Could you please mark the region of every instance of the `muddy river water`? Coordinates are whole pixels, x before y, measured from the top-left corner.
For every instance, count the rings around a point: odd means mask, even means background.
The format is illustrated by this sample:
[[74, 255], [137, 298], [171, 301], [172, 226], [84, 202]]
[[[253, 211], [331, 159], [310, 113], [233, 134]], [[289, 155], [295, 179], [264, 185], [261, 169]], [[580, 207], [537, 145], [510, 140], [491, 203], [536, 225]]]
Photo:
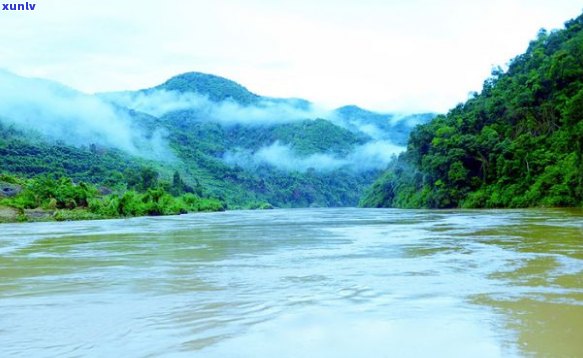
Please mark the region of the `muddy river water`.
[[583, 211], [561, 209], [448, 211], [343, 208], [229, 212], [124, 220], [0, 225], [0, 356], [46, 357], [146, 357], [150, 356], [189, 357], [521, 357], [526, 356], [583, 357]]

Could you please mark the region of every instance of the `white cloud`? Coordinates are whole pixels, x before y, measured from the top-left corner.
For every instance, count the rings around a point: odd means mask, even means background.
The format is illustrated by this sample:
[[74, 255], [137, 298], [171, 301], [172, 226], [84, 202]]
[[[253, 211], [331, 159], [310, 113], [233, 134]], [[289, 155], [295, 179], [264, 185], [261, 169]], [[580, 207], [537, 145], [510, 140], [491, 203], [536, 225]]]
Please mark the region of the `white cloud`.
[[134, 126], [129, 115], [94, 96], [84, 94], [52, 82], [36, 79], [19, 77], [7, 72], [0, 70], [0, 113], [2, 121], [27, 130], [33, 130], [50, 139], [63, 141], [66, 143], [79, 146], [93, 143], [120, 149], [136, 155], [152, 158], [172, 158], [164, 139], [164, 132], [155, 132], [147, 136], [141, 129]]
[[398, 146], [388, 141], [372, 141], [356, 147], [349, 155], [342, 157], [336, 155], [319, 153], [306, 156], [300, 156], [289, 146], [276, 141], [272, 144], [261, 148], [253, 153], [248, 151], [230, 152], [225, 153], [224, 160], [229, 165], [237, 165], [246, 168], [251, 168], [266, 164], [279, 169], [287, 171], [294, 171], [305, 172], [312, 169], [318, 172], [328, 172], [343, 168], [358, 172], [385, 169], [388, 163], [393, 159], [392, 157], [404, 151], [404, 147]]
[[214, 102], [202, 95], [190, 92], [184, 93], [162, 90], [153, 90], [145, 92], [133, 92], [111, 93], [99, 95], [104, 99], [125, 107], [159, 117], [174, 111], [191, 110], [195, 112], [198, 117], [205, 120], [218, 122], [226, 125], [233, 124], [260, 125], [291, 122], [298, 120], [325, 118], [329, 116], [329, 111], [311, 106], [307, 108], [295, 105], [294, 101], [264, 99], [253, 105], [244, 106], [233, 101]]
[[107, 0], [95, 1], [51, 0], [41, 2], [33, 13], [2, 13], [0, 65], [21, 74], [50, 78], [90, 92], [145, 88], [160, 83], [174, 74], [195, 70], [217, 74], [237, 80], [259, 94], [283, 97], [304, 97], [330, 107], [352, 103], [379, 110], [402, 111], [444, 111], [467, 98], [467, 93], [480, 88], [492, 65], [502, 65], [523, 51], [540, 27], [557, 28], [565, 21], [580, 14], [582, 7], [580, 0], [484, 0], [468, 1], [454, 0], [434, 1], [428, 0], [296, 1], [236, 0], [207, 1]]
[[157, 90], [158, 91], [140, 92], [130, 92], [110, 93], [100, 94], [99, 96], [106, 100], [124, 107], [152, 115], [158, 117], [162, 116], [170, 112], [191, 109], [202, 109], [209, 105], [209, 100], [202, 96], [191, 93], [181, 93], [173, 91]]

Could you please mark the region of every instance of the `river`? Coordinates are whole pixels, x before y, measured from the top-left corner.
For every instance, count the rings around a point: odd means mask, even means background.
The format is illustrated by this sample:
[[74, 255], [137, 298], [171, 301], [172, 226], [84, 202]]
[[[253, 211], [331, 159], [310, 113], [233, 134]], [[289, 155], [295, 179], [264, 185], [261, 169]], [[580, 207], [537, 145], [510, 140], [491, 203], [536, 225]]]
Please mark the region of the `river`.
[[583, 210], [507, 210], [445, 211], [378, 209], [299, 209], [295, 210], [244, 211], [105, 221], [0, 225], [0, 356], [32, 357], [145, 357], [149, 356], [190, 357], [518, 357], [526, 356], [583, 357]]

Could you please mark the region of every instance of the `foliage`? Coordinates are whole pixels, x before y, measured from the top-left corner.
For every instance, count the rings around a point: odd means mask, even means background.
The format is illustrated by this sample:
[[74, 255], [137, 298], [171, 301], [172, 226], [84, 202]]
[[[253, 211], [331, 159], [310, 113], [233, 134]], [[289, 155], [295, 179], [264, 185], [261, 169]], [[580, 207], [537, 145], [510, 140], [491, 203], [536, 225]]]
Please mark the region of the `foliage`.
[[102, 148], [95, 145], [80, 148], [67, 145], [61, 142], [52, 142], [46, 141], [36, 133], [24, 131], [13, 126], [5, 125], [0, 122], [0, 173], [10, 173], [18, 176], [31, 178], [43, 174], [47, 174], [70, 177], [73, 181], [82, 181], [96, 184], [101, 183], [112, 187], [123, 182], [122, 173], [131, 169], [136, 170], [143, 164], [140, 160], [131, 157], [121, 151], [109, 148]]
[[[0, 206], [15, 208], [24, 213], [29, 209], [42, 209], [47, 212], [52, 212], [52, 218], [57, 221], [72, 220], [113, 218], [122, 217], [172, 215], [203, 211], [222, 211], [226, 209], [225, 204], [217, 199], [207, 198], [202, 198], [192, 193], [174, 196], [167, 192], [164, 186], [174, 187], [160, 183], [141, 192], [132, 190], [106, 195], [102, 195], [95, 186], [83, 182], [75, 183], [69, 178], [65, 177], [54, 178], [48, 175], [43, 175], [30, 179], [23, 179], [8, 175], [0, 175], [0, 179], [6, 182], [12, 182], [23, 186], [23, 191], [14, 197], [0, 199]], [[157, 177], [157, 173], [152, 171], [150, 167], [142, 171], [149, 175], [145, 178]]]
[[551, 32], [540, 31], [537, 39], [531, 42], [526, 53], [515, 58], [510, 64], [506, 73], [497, 67], [485, 82], [480, 94], [430, 122], [419, 126], [411, 133], [407, 150], [392, 164], [390, 168], [369, 190], [360, 203], [364, 206], [418, 207], [442, 208], [461, 207], [484, 207], [575, 206], [583, 205], [583, 15], [566, 23], [565, 29]]
[[82, 182], [77, 185], [73, 184], [70, 178], [64, 178], [55, 179], [47, 175], [42, 175], [33, 180], [25, 181], [21, 180], [18, 182], [24, 184], [24, 189], [20, 194], [13, 198], [3, 199], [1, 203], [20, 209], [32, 209], [36, 208], [55, 209], [73, 209], [79, 207], [86, 207], [88, 204], [88, 199], [96, 195], [97, 191], [94, 187]]
[[251, 169], [240, 166], [231, 166], [224, 163], [223, 156], [230, 150], [235, 149], [253, 152], [277, 142], [291, 147], [299, 156], [323, 153], [340, 156], [348, 154], [356, 145], [364, 143], [364, 138], [323, 119], [298, 121], [271, 125], [223, 125], [198, 118], [187, 110], [166, 115], [162, 121], [167, 127], [174, 150], [184, 165], [182, 172], [194, 179], [194, 190], [201, 185], [206, 189], [207, 195], [225, 199], [231, 207], [247, 207], [256, 201], [269, 203], [276, 207], [334, 206], [355, 205], [365, 187], [371, 184], [376, 172], [360, 173], [348, 170], [339, 170], [331, 172], [319, 172], [315, 171], [302, 172], [296, 171], [288, 172], [266, 165]]
[[174, 77], [163, 84], [153, 89], [155, 90], [160, 89], [168, 91], [187, 92], [194, 92], [206, 96], [211, 100], [217, 102], [228, 100], [234, 101], [240, 104], [247, 105], [256, 103], [260, 97], [250, 92], [244, 87], [235, 82], [219, 76], [195, 72], [189, 72]]

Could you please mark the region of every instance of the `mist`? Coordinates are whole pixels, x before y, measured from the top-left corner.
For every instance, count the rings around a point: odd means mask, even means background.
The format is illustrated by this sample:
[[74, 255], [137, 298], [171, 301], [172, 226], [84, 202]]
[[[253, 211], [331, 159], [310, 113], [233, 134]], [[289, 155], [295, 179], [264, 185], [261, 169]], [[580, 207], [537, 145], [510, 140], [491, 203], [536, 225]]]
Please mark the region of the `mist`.
[[[346, 118], [336, 111], [319, 108], [308, 102], [293, 100], [264, 98], [252, 105], [243, 105], [231, 100], [216, 102], [201, 94], [162, 90], [145, 90], [134, 92], [121, 92], [100, 94], [101, 98], [114, 104], [160, 118], [177, 111], [193, 111], [192, 115], [201, 120], [217, 122], [225, 126], [232, 125], [259, 126], [279, 124], [310, 119], [323, 118], [350, 131], [363, 133], [369, 137], [370, 141], [354, 148], [350, 154], [345, 156], [323, 153], [317, 153], [307, 156], [299, 156], [291, 146], [278, 141], [254, 151], [243, 149], [227, 151], [222, 158], [229, 165], [252, 169], [267, 165], [281, 170], [304, 172], [311, 170], [319, 172], [329, 172], [340, 169], [345, 169], [357, 172], [385, 169], [394, 156], [405, 150], [404, 147], [394, 144], [391, 140], [391, 133], [382, 129], [374, 123], [367, 123], [363, 120]], [[386, 115], [385, 126], [390, 124], [391, 115]]]
[[402, 123], [403, 123], [407, 126], [412, 128], [416, 126], [424, 123], [428, 121], [424, 116], [427, 115], [435, 116], [438, 114], [432, 113], [409, 114], [403, 113], [399, 113], [393, 115], [390, 119], [390, 123], [393, 127]]
[[[268, 126], [304, 120], [325, 119], [351, 132], [364, 134], [372, 140], [379, 143], [386, 141], [403, 144], [404, 140], [402, 132], [404, 125], [411, 128], [423, 122], [422, 118], [416, 115], [398, 114], [381, 114], [359, 109], [365, 115], [343, 115], [338, 109], [331, 110], [303, 100], [293, 99], [281, 99], [261, 97], [257, 102], [251, 105], [243, 105], [232, 100], [227, 100], [219, 102], [213, 101], [207, 97], [198, 93], [170, 91], [159, 89], [151, 89], [134, 92], [125, 92], [105, 93], [98, 95], [103, 99], [113, 104], [163, 119], [177, 111], [189, 111], [191, 117], [198, 120], [219, 123], [224, 126], [236, 125], [251, 126]], [[336, 164], [327, 164], [328, 167]], [[338, 163], [331, 159], [330, 162]]]
[[360, 120], [353, 120], [355, 119], [348, 120], [343, 118], [335, 113], [333, 113], [329, 118], [334, 124], [348, 130], [352, 132], [358, 132], [363, 133], [368, 136], [374, 140], [380, 140], [385, 139], [390, 136], [390, 132], [385, 131], [381, 129], [378, 125], [369, 123], [364, 123]]
[[53, 82], [45, 80], [20, 77], [5, 71], [0, 71], [0, 112], [2, 121], [21, 129], [37, 132], [51, 140], [57, 140], [75, 146], [85, 146], [93, 143], [122, 150], [132, 154], [154, 159], [163, 157], [168, 159], [172, 155], [166, 144], [164, 131], [157, 131], [150, 133], [146, 133], [134, 124], [131, 117], [124, 109], [118, 108], [95, 96], [85, 94]]
[[330, 112], [324, 109], [320, 109], [311, 104], [307, 106], [299, 106], [295, 100], [288, 100], [264, 98], [255, 104], [246, 106], [231, 100], [219, 102], [212, 101], [206, 96], [191, 92], [185, 93], [163, 90], [145, 90], [147, 91], [107, 93], [100, 94], [100, 97], [117, 105], [158, 117], [162, 117], [172, 112], [188, 110], [196, 112], [197, 117], [205, 120], [217, 122], [226, 125], [240, 124], [245, 125], [272, 125], [301, 120], [329, 117]]
[[[384, 169], [393, 156], [405, 149], [392, 141], [390, 131], [383, 130], [377, 124], [354, 119], [344, 118], [336, 112], [317, 107], [307, 101], [264, 98], [252, 105], [245, 106], [232, 101], [215, 102], [200, 94], [160, 90], [152, 90], [89, 95], [47, 80], [20, 77], [5, 71], [0, 71], [0, 120], [26, 130], [37, 132], [51, 140], [58, 140], [71, 145], [86, 146], [93, 143], [122, 150], [134, 155], [160, 160], [176, 160], [167, 142], [167, 132], [163, 129], [146, 131], [134, 117], [139, 115], [130, 110], [161, 118], [176, 111], [190, 111], [201, 120], [215, 121], [224, 125], [272, 125], [309, 119], [324, 118], [349, 130], [364, 133], [370, 138], [369, 142], [355, 147], [349, 155], [343, 156], [327, 153], [318, 153], [307, 156], [298, 155], [290, 145], [274, 142], [255, 151], [237, 150], [226, 152], [223, 158], [226, 163], [243, 167], [271, 166], [281, 170], [305, 172], [311, 169], [321, 172], [328, 172], [342, 168], [358, 172]], [[387, 123], [391, 117], [387, 114]]]
[[343, 157], [331, 154], [323, 154], [319, 153], [306, 156], [301, 156], [294, 152], [291, 146], [277, 141], [254, 152], [242, 150], [228, 152], [222, 157], [226, 164], [233, 166], [238, 166], [249, 169], [253, 169], [263, 165], [268, 165], [284, 171], [292, 171], [305, 172], [309, 170], [314, 170], [318, 172], [329, 172], [340, 169], [345, 169], [357, 172], [362, 172], [385, 169], [394, 157], [405, 150], [405, 148], [394, 144], [389, 141], [378, 140], [369, 142], [355, 147], [351, 153]]

